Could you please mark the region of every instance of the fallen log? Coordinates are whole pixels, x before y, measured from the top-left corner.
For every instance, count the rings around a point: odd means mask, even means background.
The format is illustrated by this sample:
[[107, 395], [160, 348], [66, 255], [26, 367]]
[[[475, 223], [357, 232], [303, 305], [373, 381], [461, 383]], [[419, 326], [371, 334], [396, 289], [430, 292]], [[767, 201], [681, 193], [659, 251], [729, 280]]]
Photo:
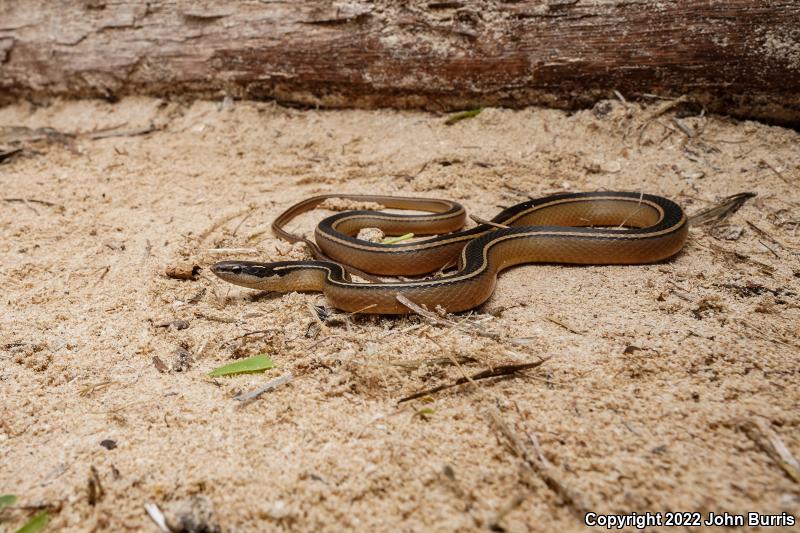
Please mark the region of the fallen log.
[[334, 107], [388, 107], [448, 110], [490, 105], [516, 107], [539, 104], [568, 108], [587, 106], [618, 91], [628, 99], [650, 94], [687, 97], [715, 112], [800, 125], [800, 4], [791, 1], [741, 0], [728, 1], [560, 0], [470, 2], [465, 0], [376, 0], [281, 2], [253, 1], [211, 2], [108, 0], [31, 1], [0, 2], [0, 104], [19, 98], [98, 97], [113, 99], [129, 94], [244, 97]]

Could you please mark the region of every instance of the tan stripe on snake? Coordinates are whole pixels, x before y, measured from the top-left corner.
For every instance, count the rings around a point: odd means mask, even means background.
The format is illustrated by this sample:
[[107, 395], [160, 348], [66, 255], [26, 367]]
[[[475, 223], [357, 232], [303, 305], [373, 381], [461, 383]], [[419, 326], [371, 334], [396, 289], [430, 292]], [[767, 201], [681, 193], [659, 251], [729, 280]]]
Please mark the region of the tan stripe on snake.
[[[688, 223], [683, 210], [674, 202], [659, 196], [627, 192], [595, 192], [562, 194], [521, 203], [503, 210], [490, 222], [510, 227], [501, 229], [487, 223], [459, 232], [465, 221], [465, 211], [460, 204], [445, 200], [367, 195], [326, 195], [313, 197], [294, 205], [279, 216], [273, 224], [274, 234], [293, 242], [305, 241], [318, 260], [265, 263], [246, 261], [223, 261], [212, 266], [212, 271], [225, 281], [253, 289], [282, 292], [299, 291], [322, 291], [334, 307], [351, 312], [390, 314], [406, 314], [410, 310], [397, 300], [398, 293], [418, 304], [433, 308], [440, 306], [451, 313], [471, 309], [486, 301], [494, 291], [498, 273], [507, 267], [527, 263], [555, 263], [600, 265], [652, 263], [669, 258], [681, 250], [687, 237]], [[330, 197], [381, 204], [384, 208], [431, 212], [424, 215], [408, 215], [371, 211], [347, 211], [327, 218], [318, 225], [315, 232], [316, 243], [287, 232], [283, 227], [299, 214], [313, 209]], [[458, 259], [458, 269], [453, 273], [421, 280], [368, 283], [353, 283], [344, 265], [376, 275], [418, 275], [435, 271]], [[419, 235], [439, 235], [424, 240], [392, 245], [367, 242], [353, 237], [364, 227], [378, 227], [390, 236], [412, 232]]]

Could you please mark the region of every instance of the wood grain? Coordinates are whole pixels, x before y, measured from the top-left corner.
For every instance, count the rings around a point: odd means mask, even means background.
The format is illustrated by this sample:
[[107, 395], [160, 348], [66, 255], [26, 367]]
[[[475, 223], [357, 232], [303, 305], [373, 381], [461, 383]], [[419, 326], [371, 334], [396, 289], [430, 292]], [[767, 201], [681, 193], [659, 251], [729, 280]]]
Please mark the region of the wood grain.
[[23, 97], [35, 99], [54, 96], [115, 98], [129, 94], [245, 97], [335, 107], [390, 107], [448, 110], [484, 105], [521, 106], [540, 104], [569, 108], [587, 106], [617, 90], [629, 99], [652, 93], [672, 96], [684, 94], [713, 111], [795, 124], [800, 123], [800, 4], [792, 1], [740, 0], [633, 1], [583, 0], [515, 1], [364, 1], [337, 2], [313, 0], [303, 2], [259, 1], [211, 2], [65, 0], [61, 2], [0, 0], [0, 103]]

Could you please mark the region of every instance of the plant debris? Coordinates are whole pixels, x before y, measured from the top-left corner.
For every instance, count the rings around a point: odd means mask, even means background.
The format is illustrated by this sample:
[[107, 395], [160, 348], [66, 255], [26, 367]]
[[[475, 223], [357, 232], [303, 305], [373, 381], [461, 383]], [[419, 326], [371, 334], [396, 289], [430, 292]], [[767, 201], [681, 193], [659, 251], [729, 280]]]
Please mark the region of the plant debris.
[[201, 270], [199, 266], [195, 264], [181, 263], [177, 264], [168, 265], [165, 269], [166, 276], [173, 279], [188, 280], [195, 281], [200, 270]]
[[755, 197], [757, 193], [749, 192], [743, 192], [726, 197], [721, 202], [716, 205], [701, 211], [689, 217], [690, 224], [696, 226], [702, 225], [712, 221], [719, 222], [725, 219], [740, 209], [748, 199]]
[[490, 369], [479, 372], [467, 377], [459, 378], [450, 383], [423, 390], [400, 399], [397, 403], [402, 403], [438, 392], [470, 382], [496, 377], [514, 375], [522, 371], [538, 367], [551, 358], [548, 357], [538, 361], [528, 363], [500, 365]]
[[479, 107], [471, 110], [468, 110], [453, 114], [446, 119], [445, 124], [449, 126], [453, 125], [461, 121], [475, 117], [481, 113], [483, 109]]
[[248, 358], [240, 360], [234, 362], [215, 369], [208, 373], [208, 376], [213, 377], [226, 376], [244, 373], [258, 373], [275, 367], [272, 360], [265, 354], [259, 354]]

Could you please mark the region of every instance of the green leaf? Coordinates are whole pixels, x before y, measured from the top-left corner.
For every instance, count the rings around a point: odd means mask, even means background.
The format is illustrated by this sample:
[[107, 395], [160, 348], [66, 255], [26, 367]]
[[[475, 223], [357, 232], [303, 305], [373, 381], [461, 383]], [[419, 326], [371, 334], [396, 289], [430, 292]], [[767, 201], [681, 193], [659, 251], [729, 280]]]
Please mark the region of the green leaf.
[[0, 513], [7, 507], [16, 504], [17, 498], [15, 495], [7, 494], [5, 495], [0, 495]]
[[452, 125], [460, 121], [474, 117], [481, 113], [482, 109], [481, 107], [474, 109], [460, 112], [452, 115], [445, 121], [445, 125]]
[[412, 238], [414, 237], [414, 233], [406, 233], [406, 234], [394, 237], [390, 237], [382, 240], [382, 244], [396, 244]]
[[240, 360], [234, 362], [215, 369], [208, 374], [210, 377], [224, 376], [245, 373], [253, 373], [262, 372], [268, 369], [274, 368], [274, 363], [269, 357], [264, 354], [260, 354], [255, 356]]
[[428, 420], [435, 414], [435, 410], [432, 408], [426, 407], [428, 408], [423, 408], [416, 412], [415, 415], [416, 416], [423, 420]]
[[49, 514], [46, 510], [40, 512], [35, 515], [19, 529], [18, 529], [16, 533], [37, 533], [45, 528], [49, 521]]

